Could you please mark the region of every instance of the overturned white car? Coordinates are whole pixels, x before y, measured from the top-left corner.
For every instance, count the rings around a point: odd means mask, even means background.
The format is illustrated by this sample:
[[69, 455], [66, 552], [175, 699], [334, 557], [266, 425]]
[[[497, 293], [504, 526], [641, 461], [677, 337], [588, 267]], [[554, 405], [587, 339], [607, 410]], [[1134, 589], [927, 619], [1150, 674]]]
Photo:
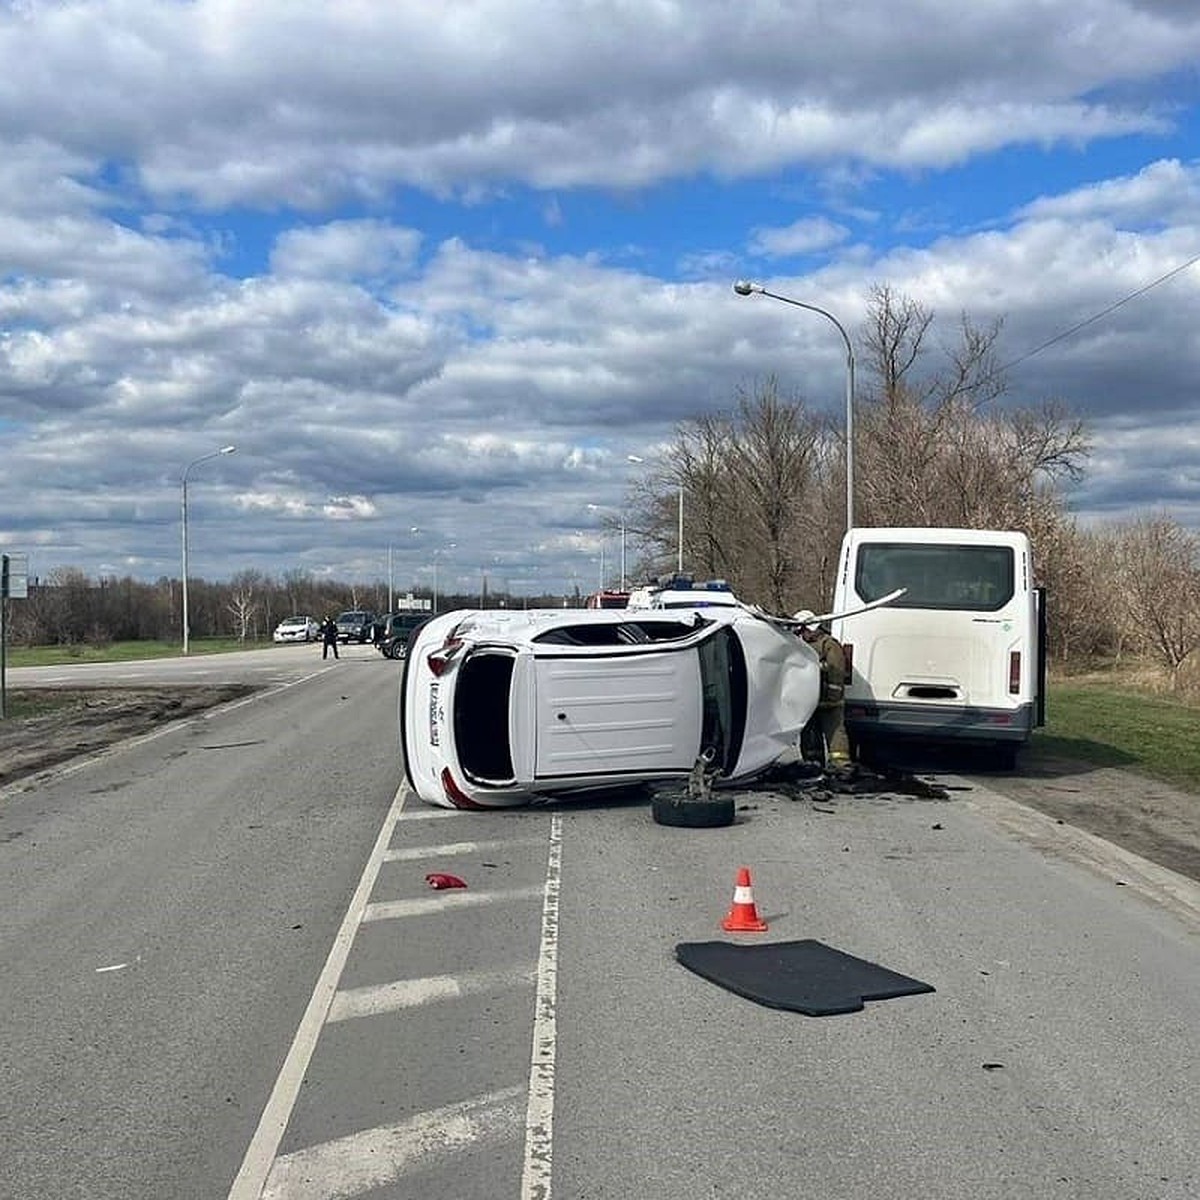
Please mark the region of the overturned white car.
[[400, 685], [399, 741], [410, 786], [424, 801], [445, 807], [484, 808], [524, 805], [538, 799], [687, 778], [700, 760], [710, 765], [715, 785], [749, 780], [792, 752], [819, 699], [819, 663], [813, 650], [779, 622], [735, 604], [696, 610], [457, 610], [431, 619], [414, 636]]

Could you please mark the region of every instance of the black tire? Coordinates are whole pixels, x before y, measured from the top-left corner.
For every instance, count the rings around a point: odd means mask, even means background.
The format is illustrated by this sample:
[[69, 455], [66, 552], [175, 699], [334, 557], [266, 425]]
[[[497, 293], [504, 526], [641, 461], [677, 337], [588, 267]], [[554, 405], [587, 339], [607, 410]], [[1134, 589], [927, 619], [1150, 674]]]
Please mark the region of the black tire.
[[694, 798], [686, 792], [662, 791], [654, 794], [651, 800], [651, 812], [654, 821], [660, 825], [683, 828], [716, 828], [732, 825], [735, 815], [735, 806], [732, 796], [715, 795], [705, 799]]

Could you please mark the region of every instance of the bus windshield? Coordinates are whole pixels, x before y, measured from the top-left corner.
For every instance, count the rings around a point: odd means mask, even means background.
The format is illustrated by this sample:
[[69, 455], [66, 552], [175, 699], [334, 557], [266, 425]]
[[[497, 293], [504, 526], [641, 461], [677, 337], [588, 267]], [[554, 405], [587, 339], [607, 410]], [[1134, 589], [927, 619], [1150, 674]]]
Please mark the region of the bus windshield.
[[860, 546], [856, 563], [855, 590], [864, 601], [871, 602], [901, 587], [908, 589], [892, 606], [898, 608], [994, 612], [1004, 607], [1014, 595], [1014, 552], [1010, 547], [973, 545], [941, 545], [902, 543], [872, 543]]

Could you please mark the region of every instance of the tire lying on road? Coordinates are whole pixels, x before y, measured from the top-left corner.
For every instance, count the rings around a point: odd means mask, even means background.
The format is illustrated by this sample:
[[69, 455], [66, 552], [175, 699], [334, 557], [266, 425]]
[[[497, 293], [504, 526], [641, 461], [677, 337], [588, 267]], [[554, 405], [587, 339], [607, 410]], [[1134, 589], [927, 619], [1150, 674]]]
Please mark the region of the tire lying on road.
[[687, 828], [714, 828], [727, 826], [733, 823], [735, 814], [734, 799], [729, 795], [710, 795], [702, 798], [691, 795], [687, 790], [657, 790], [651, 800], [651, 812], [654, 821], [660, 825]]

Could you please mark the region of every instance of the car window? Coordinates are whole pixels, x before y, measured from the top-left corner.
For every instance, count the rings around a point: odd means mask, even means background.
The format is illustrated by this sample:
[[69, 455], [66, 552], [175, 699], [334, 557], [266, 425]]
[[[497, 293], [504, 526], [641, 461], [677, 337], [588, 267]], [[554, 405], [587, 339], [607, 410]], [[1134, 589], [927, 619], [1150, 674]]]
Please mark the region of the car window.
[[535, 643], [589, 646], [626, 645], [654, 642], [668, 642], [683, 639], [693, 634], [705, 622], [698, 616], [695, 620], [663, 621], [630, 621], [562, 626], [548, 631], [532, 639]]

